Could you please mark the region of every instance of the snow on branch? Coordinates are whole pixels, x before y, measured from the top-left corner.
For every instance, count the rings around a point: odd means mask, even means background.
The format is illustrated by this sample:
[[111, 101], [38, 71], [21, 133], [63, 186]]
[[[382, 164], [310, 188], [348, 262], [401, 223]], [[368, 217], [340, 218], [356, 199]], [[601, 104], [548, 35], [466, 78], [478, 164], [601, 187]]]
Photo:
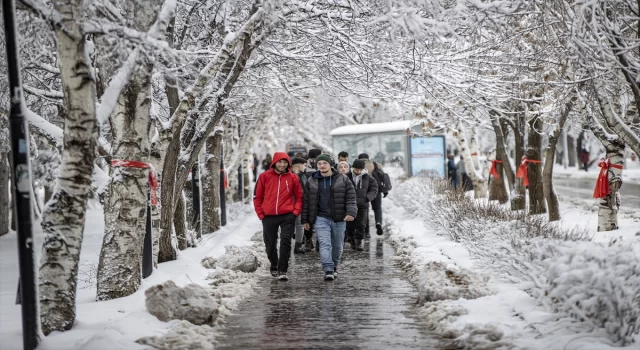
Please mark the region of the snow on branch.
[[140, 50], [136, 48], [129, 56], [127, 60], [112, 79], [101, 97], [101, 101], [96, 112], [96, 116], [99, 126], [101, 126], [107, 123], [117, 103], [117, 101], [123, 89], [129, 81], [132, 74], [136, 66]]

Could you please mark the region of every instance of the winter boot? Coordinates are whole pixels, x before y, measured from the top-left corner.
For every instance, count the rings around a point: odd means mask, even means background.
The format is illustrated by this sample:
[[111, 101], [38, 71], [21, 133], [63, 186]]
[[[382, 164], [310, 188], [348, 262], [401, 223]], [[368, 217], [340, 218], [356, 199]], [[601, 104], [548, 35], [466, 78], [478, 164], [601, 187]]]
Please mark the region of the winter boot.
[[278, 280], [284, 281], [288, 281], [289, 279], [287, 275], [286, 276], [286, 272], [279, 272], [278, 275]]
[[364, 251], [364, 241], [361, 239], [357, 239], [355, 242], [355, 246], [358, 251]]
[[271, 275], [274, 277], [278, 277], [278, 272], [277, 267], [275, 267], [271, 266], [270, 271]]
[[333, 281], [335, 278], [334, 273], [331, 271], [325, 271], [325, 273], [324, 280], [329, 281]]
[[376, 231], [377, 235], [382, 236], [380, 235], [384, 235], [383, 234], [382, 224], [380, 223], [376, 223]]
[[312, 239], [307, 239], [305, 245], [305, 251], [307, 252], [311, 252], [314, 248], [313, 244], [311, 240]]
[[296, 242], [294, 248], [294, 254], [304, 254], [306, 252], [305, 249], [302, 248], [302, 243], [300, 243]]

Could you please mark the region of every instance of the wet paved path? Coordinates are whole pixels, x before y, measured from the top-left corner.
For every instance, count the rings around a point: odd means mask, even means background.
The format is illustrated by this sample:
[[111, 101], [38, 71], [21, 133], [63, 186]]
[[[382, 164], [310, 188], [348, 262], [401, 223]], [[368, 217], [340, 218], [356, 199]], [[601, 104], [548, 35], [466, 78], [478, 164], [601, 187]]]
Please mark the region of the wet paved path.
[[255, 295], [241, 304], [237, 314], [228, 317], [225, 327], [217, 338], [217, 349], [435, 349], [436, 342], [429, 336], [417, 320], [415, 303], [418, 290], [403, 277], [401, 269], [393, 264], [393, 248], [383, 241], [372, 238], [370, 244], [366, 241], [365, 252], [358, 252], [345, 247], [342, 266], [338, 267], [339, 277], [334, 281], [324, 281], [317, 252], [300, 255], [293, 255], [289, 273], [290, 280], [286, 282], [268, 278], [261, 280]]

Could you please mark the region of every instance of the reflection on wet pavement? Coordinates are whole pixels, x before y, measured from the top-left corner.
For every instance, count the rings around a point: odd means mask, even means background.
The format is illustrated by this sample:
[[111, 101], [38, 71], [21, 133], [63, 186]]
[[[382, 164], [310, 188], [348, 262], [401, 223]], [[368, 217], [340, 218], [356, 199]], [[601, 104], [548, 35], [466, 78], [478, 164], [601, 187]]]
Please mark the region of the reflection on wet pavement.
[[436, 341], [427, 334], [417, 319], [415, 302], [417, 298], [417, 289], [403, 278], [402, 270], [393, 264], [393, 250], [386, 242], [372, 238], [370, 245], [367, 241], [364, 252], [358, 252], [345, 247], [342, 265], [338, 268], [339, 276], [335, 281], [324, 281], [317, 252], [292, 256], [292, 263], [288, 274], [291, 280], [286, 282], [264, 277], [255, 295], [241, 305], [237, 313], [227, 318], [225, 327], [217, 339], [219, 349], [434, 349]]

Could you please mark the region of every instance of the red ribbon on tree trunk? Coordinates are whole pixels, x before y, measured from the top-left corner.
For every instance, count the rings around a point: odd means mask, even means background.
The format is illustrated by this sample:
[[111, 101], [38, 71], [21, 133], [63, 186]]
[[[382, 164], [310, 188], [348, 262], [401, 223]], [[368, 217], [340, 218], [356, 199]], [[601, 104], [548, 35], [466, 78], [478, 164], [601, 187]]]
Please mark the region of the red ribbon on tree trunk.
[[608, 177], [609, 168], [623, 169], [622, 165], [615, 164], [611, 164], [609, 159], [603, 159], [605, 158], [599, 160], [598, 165], [601, 169], [598, 177], [594, 191], [593, 198], [602, 198], [608, 196], [610, 192]]
[[144, 169], [149, 169], [149, 173], [148, 177], [149, 183], [151, 204], [155, 206], [159, 203], [157, 198], [158, 181], [155, 172], [150, 164], [143, 162], [138, 161], [122, 160], [111, 160], [111, 167], [126, 167]]
[[498, 179], [499, 178], [499, 174], [497, 171], [496, 163], [497, 164], [501, 164], [504, 162], [500, 160], [492, 160], [491, 163], [490, 174], [494, 176], [494, 178]]
[[523, 185], [527, 187], [529, 184], [528, 174], [527, 167], [527, 163], [541, 164], [543, 162], [540, 160], [528, 160], [526, 156], [522, 156], [521, 164], [518, 169], [516, 176], [518, 178], [523, 178]]

